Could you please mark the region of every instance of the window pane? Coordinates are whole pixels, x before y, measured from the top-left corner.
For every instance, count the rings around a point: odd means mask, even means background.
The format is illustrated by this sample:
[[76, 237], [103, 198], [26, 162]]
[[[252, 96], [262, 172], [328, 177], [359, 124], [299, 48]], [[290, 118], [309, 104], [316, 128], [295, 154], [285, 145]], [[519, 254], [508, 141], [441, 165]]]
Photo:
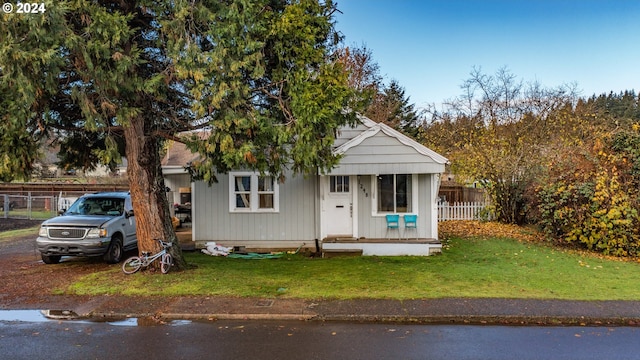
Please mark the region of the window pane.
[[272, 209], [274, 208], [274, 204], [273, 199], [274, 201], [274, 195], [272, 194], [260, 194], [259, 197], [259, 208], [264, 209]]
[[236, 194], [236, 208], [250, 208], [250, 194], [246, 193], [242, 193], [244, 194]]
[[396, 175], [396, 212], [411, 212], [411, 175], [404, 174]]
[[251, 189], [251, 185], [250, 187], [251, 181], [250, 182], [251, 178], [250, 176], [236, 176], [235, 179], [235, 190], [236, 192], [241, 191], [250, 191]]
[[330, 176], [330, 192], [333, 193], [347, 193], [350, 191], [349, 188], [349, 176]]
[[264, 176], [266, 177], [259, 177], [258, 180], [258, 191], [265, 191], [269, 192], [273, 191], [273, 177], [269, 176]]
[[385, 212], [394, 212], [394, 175], [379, 175], [377, 180], [378, 200], [378, 211]]

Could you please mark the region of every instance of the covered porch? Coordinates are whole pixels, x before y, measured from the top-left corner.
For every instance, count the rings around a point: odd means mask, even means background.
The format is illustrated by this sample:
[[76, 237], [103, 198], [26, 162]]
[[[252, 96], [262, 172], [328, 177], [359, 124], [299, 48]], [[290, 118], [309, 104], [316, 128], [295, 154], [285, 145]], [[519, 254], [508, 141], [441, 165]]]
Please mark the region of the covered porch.
[[[360, 131], [342, 142], [335, 151], [342, 156], [340, 163], [328, 174], [320, 176], [319, 187], [322, 249], [323, 255], [344, 254], [350, 253], [363, 255], [398, 256], [405, 255], [426, 256], [442, 251], [437, 232], [437, 197], [441, 174], [444, 170], [447, 159], [384, 124], [375, 123], [364, 118]], [[389, 224], [388, 217], [397, 219], [395, 225]], [[407, 218], [413, 219], [413, 226], [407, 226]]]

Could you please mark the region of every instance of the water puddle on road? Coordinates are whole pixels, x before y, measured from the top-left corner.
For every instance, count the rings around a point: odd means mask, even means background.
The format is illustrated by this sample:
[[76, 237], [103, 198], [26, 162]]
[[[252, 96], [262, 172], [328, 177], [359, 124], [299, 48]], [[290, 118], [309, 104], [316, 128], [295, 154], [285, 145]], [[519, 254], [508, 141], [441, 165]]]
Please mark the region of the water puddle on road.
[[104, 323], [116, 326], [130, 326], [134, 327], [151, 326], [159, 326], [163, 325], [176, 326], [186, 325], [192, 322], [188, 320], [160, 320], [153, 318], [135, 318], [113, 319], [99, 319], [83, 318], [71, 310], [0, 310], [0, 322], [40, 322], [57, 321], [95, 323]]
[[0, 313], [0, 321], [9, 322], [43, 322], [48, 320], [41, 311], [37, 310], [2, 310]]

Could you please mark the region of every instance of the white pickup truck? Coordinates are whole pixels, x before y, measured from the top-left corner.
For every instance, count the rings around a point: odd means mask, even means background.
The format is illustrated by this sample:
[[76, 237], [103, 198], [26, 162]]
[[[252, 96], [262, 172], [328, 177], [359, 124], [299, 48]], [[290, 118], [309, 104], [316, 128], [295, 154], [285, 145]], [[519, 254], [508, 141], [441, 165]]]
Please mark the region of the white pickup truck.
[[137, 247], [136, 224], [129, 192], [107, 192], [101, 193], [88, 194], [79, 198], [59, 216], [49, 219], [42, 223], [36, 243], [44, 264], [55, 264], [59, 262], [62, 256], [101, 256], [109, 263], [119, 263], [124, 252]]

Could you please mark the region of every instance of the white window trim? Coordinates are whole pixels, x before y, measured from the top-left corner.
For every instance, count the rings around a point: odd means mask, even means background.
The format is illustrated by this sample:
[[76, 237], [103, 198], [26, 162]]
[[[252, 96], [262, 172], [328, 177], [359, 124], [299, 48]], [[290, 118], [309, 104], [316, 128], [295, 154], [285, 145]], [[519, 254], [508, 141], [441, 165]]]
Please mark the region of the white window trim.
[[[275, 178], [273, 184], [274, 208], [259, 208], [259, 203], [258, 180], [260, 176], [260, 172], [253, 172], [245, 171], [243, 172], [229, 172], [229, 189], [228, 193], [229, 197], [229, 212], [234, 213], [275, 213], [279, 212], [279, 185]], [[250, 208], [236, 208], [235, 185], [235, 177], [246, 177], [250, 177], [251, 190], [250, 193]], [[266, 177], [271, 175], [265, 174]]]
[[[397, 174], [377, 174], [371, 176], [371, 184], [372, 194], [371, 198], [372, 216], [375, 217], [383, 217], [389, 214], [396, 214], [393, 212], [381, 211], [379, 212], [377, 207], [378, 205], [377, 198], [378, 194], [377, 183], [377, 179], [378, 175], [399, 175]], [[419, 205], [418, 182], [418, 174], [411, 174], [412, 197], [412, 211], [404, 213], [397, 213], [400, 214], [414, 214], [419, 215]]]

